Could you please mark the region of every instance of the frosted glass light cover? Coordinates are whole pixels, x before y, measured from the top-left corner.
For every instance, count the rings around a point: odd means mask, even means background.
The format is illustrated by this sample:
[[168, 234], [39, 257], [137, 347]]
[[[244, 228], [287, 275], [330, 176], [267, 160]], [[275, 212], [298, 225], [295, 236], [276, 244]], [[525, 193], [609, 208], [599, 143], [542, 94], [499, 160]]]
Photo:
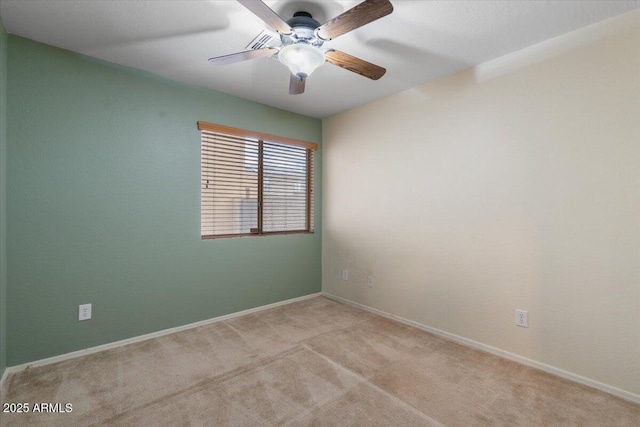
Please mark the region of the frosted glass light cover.
[[322, 52], [319, 48], [305, 44], [293, 44], [284, 47], [279, 51], [278, 58], [282, 63], [288, 67], [292, 74], [304, 79], [310, 75], [315, 69], [324, 64], [325, 60], [324, 52]]

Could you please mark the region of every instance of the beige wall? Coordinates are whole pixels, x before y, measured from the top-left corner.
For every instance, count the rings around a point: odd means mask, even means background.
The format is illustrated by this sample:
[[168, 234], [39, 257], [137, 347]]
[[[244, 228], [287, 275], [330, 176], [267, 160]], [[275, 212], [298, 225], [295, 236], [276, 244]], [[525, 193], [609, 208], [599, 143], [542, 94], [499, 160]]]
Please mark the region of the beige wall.
[[[639, 395], [640, 375], [640, 13], [633, 12], [327, 119], [323, 123], [323, 291], [390, 313]], [[514, 326], [515, 308], [529, 310], [529, 329]], [[349, 282], [341, 281], [341, 269], [350, 269]], [[365, 276], [373, 273], [375, 286], [368, 289]]]

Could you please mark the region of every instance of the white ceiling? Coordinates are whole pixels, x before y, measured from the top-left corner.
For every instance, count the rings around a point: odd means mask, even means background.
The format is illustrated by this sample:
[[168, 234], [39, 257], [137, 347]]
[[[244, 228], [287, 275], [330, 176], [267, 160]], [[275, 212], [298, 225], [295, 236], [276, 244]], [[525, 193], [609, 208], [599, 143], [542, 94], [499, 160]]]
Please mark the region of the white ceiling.
[[[241, 51], [266, 25], [237, 1], [207, 0], [137, 0], [0, 0], [0, 15], [8, 32], [14, 34], [119, 64], [147, 71], [175, 80], [220, 91], [276, 107], [314, 117], [323, 118], [515, 51], [639, 7], [640, 0], [456, 1], [391, 0], [395, 11], [390, 15], [325, 44], [334, 48], [387, 68], [387, 74], [378, 81], [373, 81], [327, 63], [308, 78], [305, 94], [288, 96], [289, 72], [285, 66], [267, 57], [220, 67], [209, 65], [207, 58]], [[297, 10], [306, 10], [322, 23], [359, 3], [359, 0], [266, 0], [267, 4], [286, 20]]]

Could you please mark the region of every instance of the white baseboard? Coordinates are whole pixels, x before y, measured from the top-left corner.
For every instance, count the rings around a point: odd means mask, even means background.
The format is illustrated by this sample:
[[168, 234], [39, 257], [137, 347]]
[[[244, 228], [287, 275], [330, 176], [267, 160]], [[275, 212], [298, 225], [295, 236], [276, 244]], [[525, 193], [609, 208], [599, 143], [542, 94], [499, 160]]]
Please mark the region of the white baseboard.
[[541, 370], [575, 382], [580, 383], [630, 401], [636, 403], [640, 403], [640, 395], [576, 374], [569, 372], [547, 364], [534, 360], [488, 345], [432, 327], [398, 316], [328, 293], [322, 292], [323, 296], [382, 316], [419, 329], [423, 330], [466, 346], [474, 348]]
[[7, 367], [0, 383], [0, 389], [7, 374], [18, 372], [30, 367], [35, 367], [47, 365], [79, 357], [151, 339], [198, 327], [238, 317], [272, 308], [320, 296], [320, 292], [311, 294], [282, 301], [213, 318], [159, 331], [114, 342], [101, 345], [52, 357], [30, 362], [24, 364]]

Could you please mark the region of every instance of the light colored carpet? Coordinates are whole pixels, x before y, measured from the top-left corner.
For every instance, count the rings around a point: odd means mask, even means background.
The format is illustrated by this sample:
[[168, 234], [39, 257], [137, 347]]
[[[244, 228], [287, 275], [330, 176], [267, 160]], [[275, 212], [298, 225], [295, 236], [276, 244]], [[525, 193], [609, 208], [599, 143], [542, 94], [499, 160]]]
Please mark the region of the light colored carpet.
[[0, 414], [0, 426], [77, 426], [96, 425], [123, 426], [270, 426], [274, 425], [295, 426], [421, 426], [524, 425], [640, 426], [640, 406], [607, 394], [483, 352], [467, 348], [419, 330], [322, 297], [317, 297], [299, 302], [55, 364], [26, 370], [9, 376], [1, 393], [2, 402], [30, 402], [73, 403], [72, 413]]

